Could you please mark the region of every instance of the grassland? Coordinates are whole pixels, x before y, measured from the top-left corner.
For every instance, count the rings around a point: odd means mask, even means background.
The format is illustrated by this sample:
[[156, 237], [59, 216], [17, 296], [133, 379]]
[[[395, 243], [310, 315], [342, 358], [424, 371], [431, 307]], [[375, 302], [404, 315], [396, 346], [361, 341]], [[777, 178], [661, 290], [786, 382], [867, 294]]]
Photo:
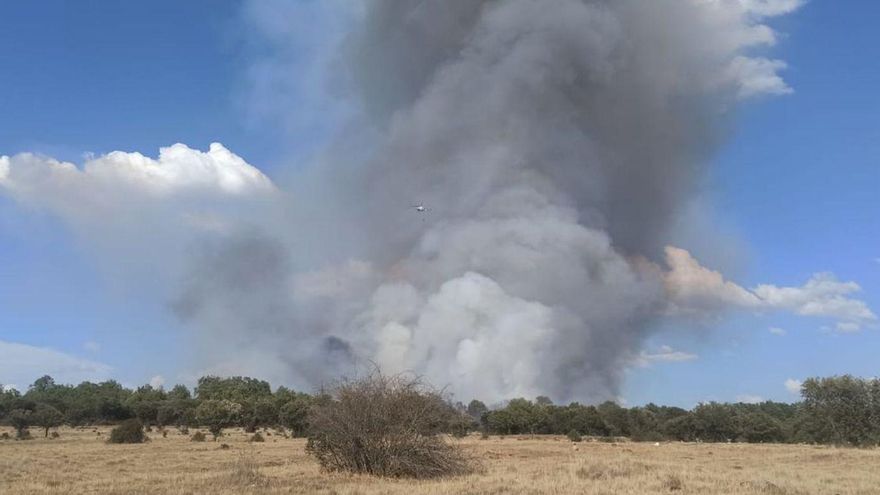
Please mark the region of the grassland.
[[632, 443], [583, 442], [575, 445], [561, 437], [511, 437], [482, 440], [475, 436], [456, 441], [483, 464], [482, 472], [465, 477], [433, 481], [384, 480], [371, 477], [324, 473], [304, 452], [305, 440], [284, 438], [274, 433], [266, 436], [266, 443], [249, 443], [244, 432], [232, 430], [218, 442], [196, 443], [171, 428], [166, 438], [154, 430], [149, 443], [141, 445], [107, 445], [108, 429], [59, 429], [60, 438], [22, 441], [0, 441], [0, 492], [4, 495], [43, 494], [263, 494], [309, 493], [332, 494], [579, 494], [633, 494], [656, 493], [695, 494], [751, 494], [780, 495], [809, 494], [872, 495], [880, 493], [880, 450], [837, 449], [832, 447], [734, 444]]

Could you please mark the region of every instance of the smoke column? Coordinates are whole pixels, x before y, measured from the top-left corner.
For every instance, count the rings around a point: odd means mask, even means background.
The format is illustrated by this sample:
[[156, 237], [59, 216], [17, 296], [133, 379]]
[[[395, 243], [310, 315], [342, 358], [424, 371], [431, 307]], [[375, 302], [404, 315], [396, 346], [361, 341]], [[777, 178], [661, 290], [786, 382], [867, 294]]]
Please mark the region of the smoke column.
[[298, 177], [276, 220], [203, 244], [174, 308], [181, 317], [197, 326], [212, 359], [236, 365], [217, 370], [284, 377], [311, 386], [372, 361], [387, 372], [414, 371], [466, 401], [475, 397], [490, 401], [543, 394], [559, 399], [600, 400], [617, 396], [623, 374], [668, 303], [659, 261], [670, 238], [670, 226], [695, 191], [731, 111], [740, 99], [758, 94], [790, 92], [776, 73], [784, 63], [748, 55], [749, 49], [774, 43], [774, 34], [762, 20], [797, 8], [795, 1], [671, 0], [440, 1], [377, 0], [366, 3], [358, 24], [340, 49], [346, 87], [358, 112], [335, 143], [310, 170]]

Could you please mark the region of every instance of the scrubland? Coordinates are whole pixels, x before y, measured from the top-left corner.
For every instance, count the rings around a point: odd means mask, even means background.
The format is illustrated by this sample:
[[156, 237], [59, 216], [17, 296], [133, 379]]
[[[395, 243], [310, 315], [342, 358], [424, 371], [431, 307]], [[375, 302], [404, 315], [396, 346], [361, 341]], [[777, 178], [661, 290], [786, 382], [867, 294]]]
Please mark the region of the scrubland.
[[154, 429], [147, 444], [111, 445], [105, 443], [110, 428], [88, 428], [81, 429], [59, 428], [59, 438], [36, 438], [28, 441], [0, 440], [0, 492], [4, 495], [45, 494], [280, 494], [284, 493], [363, 494], [609, 494], [675, 493], [680, 494], [817, 494], [864, 495], [880, 493], [880, 449], [845, 449], [823, 446], [793, 445], [601, 442], [587, 441], [575, 444], [562, 437], [494, 437], [484, 440], [475, 435], [449, 441], [458, 443], [481, 464], [480, 472], [462, 477], [425, 481], [379, 479], [375, 477], [322, 472], [316, 462], [305, 454], [305, 440], [285, 438], [273, 431], [264, 433], [265, 443], [249, 443], [249, 435], [240, 430], [230, 430], [217, 442], [194, 442], [174, 429], [168, 429], [166, 438]]

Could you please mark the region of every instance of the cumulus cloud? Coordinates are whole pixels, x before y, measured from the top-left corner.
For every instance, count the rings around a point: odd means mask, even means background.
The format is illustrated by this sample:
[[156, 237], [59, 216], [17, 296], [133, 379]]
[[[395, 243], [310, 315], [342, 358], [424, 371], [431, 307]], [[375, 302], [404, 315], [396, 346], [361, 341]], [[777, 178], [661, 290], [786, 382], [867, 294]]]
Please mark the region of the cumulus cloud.
[[779, 310], [810, 317], [822, 317], [836, 320], [836, 330], [843, 332], [853, 332], [876, 322], [877, 317], [864, 301], [853, 298], [853, 294], [861, 291], [861, 287], [854, 282], [841, 282], [831, 273], [815, 273], [802, 287], [784, 287], [768, 284], [761, 284], [751, 289], [747, 289], [727, 280], [718, 272], [704, 267], [683, 248], [666, 247], [666, 260], [669, 270], [665, 275], [665, 283], [671, 299], [670, 311], [674, 313], [711, 314], [727, 309], [743, 309], [757, 311]]
[[787, 391], [792, 394], [800, 394], [802, 385], [802, 381], [800, 380], [789, 378], [783, 383]]
[[681, 362], [692, 361], [698, 359], [698, 355], [682, 351], [676, 350], [667, 345], [663, 345], [657, 350], [652, 352], [646, 351], [641, 351], [635, 362], [637, 366], [646, 367], [658, 362]]
[[781, 95], [793, 93], [793, 89], [786, 84], [779, 72], [788, 66], [784, 61], [761, 58], [736, 57], [727, 68], [727, 76], [739, 85], [738, 94], [742, 99], [764, 94], [773, 95]]
[[212, 143], [206, 153], [179, 144], [161, 148], [157, 159], [153, 159], [136, 152], [130, 153], [116, 151], [86, 160], [81, 168], [71, 163], [58, 161], [48, 157], [27, 153], [0, 157], [0, 186], [13, 196], [24, 202], [56, 208], [72, 209], [74, 201], [99, 201], [109, 195], [109, 201], [117, 202], [131, 194], [161, 198], [179, 194], [196, 194], [200, 192], [231, 195], [258, 194], [273, 191], [273, 185], [266, 176], [218, 143]]
[[75, 356], [49, 348], [5, 341], [0, 341], [0, 381], [6, 383], [29, 384], [39, 377], [47, 374], [55, 378], [58, 383], [78, 383], [85, 380], [96, 381], [108, 379], [112, 369], [109, 365]]
[[806, 0], [738, 0], [741, 6], [747, 11], [752, 14], [766, 17], [783, 15], [793, 12], [805, 4]]

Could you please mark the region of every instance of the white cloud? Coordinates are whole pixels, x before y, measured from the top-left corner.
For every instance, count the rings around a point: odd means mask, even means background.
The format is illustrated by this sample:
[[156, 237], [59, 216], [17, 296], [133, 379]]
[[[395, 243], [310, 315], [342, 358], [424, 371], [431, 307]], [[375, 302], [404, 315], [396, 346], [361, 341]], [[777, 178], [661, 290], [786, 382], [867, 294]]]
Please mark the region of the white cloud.
[[783, 15], [793, 12], [805, 4], [805, 0], [739, 0], [739, 2], [746, 11], [757, 16], [768, 17]]
[[793, 91], [778, 73], [787, 67], [786, 63], [780, 60], [772, 60], [764, 58], [755, 58], [739, 56], [734, 58], [728, 66], [726, 76], [738, 86], [738, 94], [740, 98], [747, 98], [763, 94], [774, 95], [791, 94]]
[[725, 280], [722, 274], [704, 267], [686, 250], [668, 245], [665, 250], [666, 254], [666, 263], [670, 269], [665, 275], [665, 284], [673, 302], [675, 312], [703, 312], [709, 310], [717, 310], [732, 306], [741, 307], [759, 307], [762, 303], [756, 295], [734, 283]]
[[802, 381], [790, 378], [783, 383], [788, 392], [795, 394], [800, 394], [801, 387], [802, 385]]
[[671, 299], [670, 313], [707, 314], [730, 308], [739, 308], [757, 311], [768, 310], [781, 310], [804, 316], [836, 319], [836, 330], [843, 332], [854, 332], [876, 321], [877, 317], [864, 301], [850, 297], [854, 293], [861, 291], [861, 287], [854, 282], [841, 282], [831, 273], [815, 273], [802, 287], [782, 287], [765, 283], [752, 289], [747, 289], [727, 280], [718, 272], [705, 268], [684, 249], [666, 247], [666, 262], [670, 269], [665, 276], [665, 284]]
[[769, 332], [774, 335], [780, 336], [784, 336], [788, 333], [784, 329], [777, 327], [769, 327]]
[[111, 367], [102, 363], [84, 359], [49, 348], [4, 341], [0, 341], [0, 382], [8, 383], [29, 384], [41, 376], [50, 375], [59, 383], [77, 383], [87, 380], [93, 381], [107, 379], [112, 371]]
[[750, 404], [756, 404], [766, 401], [763, 397], [756, 395], [747, 394], [743, 394], [736, 397], [736, 401], [738, 402]]
[[83, 343], [83, 348], [87, 351], [91, 353], [95, 353], [99, 352], [101, 348], [100, 344], [94, 341], [87, 341]]
[[161, 375], [156, 375], [151, 378], [149, 382], [149, 385], [154, 388], [158, 388], [162, 387], [165, 383], [165, 378]]
[[642, 367], [647, 367], [656, 362], [684, 362], [698, 359], [698, 355], [676, 350], [667, 345], [663, 345], [657, 350], [652, 352], [642, 351], [635, 360], [635, 365]]
[[[77, 194], [81, 200], [96, 200], [87, 196], [91, 194], [131, 194], [164, 197], [179, 192], [195, 193], [200, 191], [234, 195], [272, 191], [274, 187], [269, 179], [258, 170], [218, 143], [212, 143], [206, 153], [178, 143], [161, 149], [157, 160], [135, 152], [131, 153], [116, 151], [86, 161], [80, 169], [74, 164], [30, 153], [0, 157], [0, 186], [22, 200], [40, 203], [68, 199]], [[48, 198], [46, 194], [61, 194], [62, 198]]]

